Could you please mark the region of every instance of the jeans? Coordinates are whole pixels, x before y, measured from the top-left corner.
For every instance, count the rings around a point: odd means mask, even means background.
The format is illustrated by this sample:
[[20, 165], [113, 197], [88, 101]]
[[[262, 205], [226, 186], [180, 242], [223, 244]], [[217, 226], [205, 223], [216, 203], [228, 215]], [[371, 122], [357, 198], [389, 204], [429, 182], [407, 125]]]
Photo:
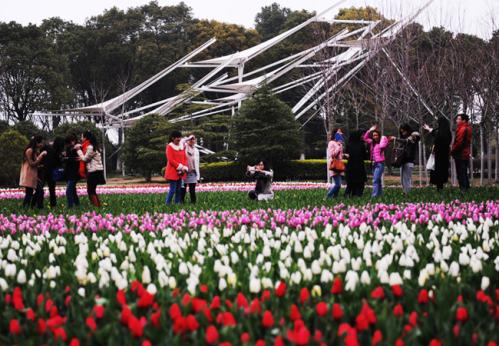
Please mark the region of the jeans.
[[184, 203], [185, 197], [187, 191], [187, 187], [189, 188], [190, 198], [191, 203], [196, 203], [196, 194], [195, 190], [196, 186], [196, 183], [190, 183], [184, 185], [181, 190], [181, 199], [182, 203]]
[[79, 206], [80, 202], [79, 203], [79, 198], [77, 194], [76, 185], [76, 180], [67, 180], [66, 191], [67, 204], [69, 208], [70, 208], [74, 206]]
[[341, 186], [341, 175], [339, 174], [332, 176], [334, 183], [334, 184], [329, 190], [327, 194], [326, 198], [335, 198], [338, 196]]
[[382, 178], [384, 170], [384, 162], [380, 162], [378, 163], [374, 163], [373, 172], [373, 191], [371, 197], [378, 197], [382, 195]]
[[411, 163], [406, 163], [401, 166], [400, 169], [401, 182], [404, 194], [408, 194], [409, 193], [412, 187], [412, 174], [414, 165], [411, 161]]
[[468, 190], [470, 187], [469, 177], [468, 173], [469, 165], [469, 160], [455, 159], [455, 164], [458, 182], [461, 190], [464, 191]]
[[175, 195], [175, 204], [180, 204], [181, 202], [181, 190], [182, 180], [180, 179], [175, 181], [170, 181], [169, 186], [169, 190], [166, 199], [166, 203], [167, 205], [171, 204], [173, 198]]

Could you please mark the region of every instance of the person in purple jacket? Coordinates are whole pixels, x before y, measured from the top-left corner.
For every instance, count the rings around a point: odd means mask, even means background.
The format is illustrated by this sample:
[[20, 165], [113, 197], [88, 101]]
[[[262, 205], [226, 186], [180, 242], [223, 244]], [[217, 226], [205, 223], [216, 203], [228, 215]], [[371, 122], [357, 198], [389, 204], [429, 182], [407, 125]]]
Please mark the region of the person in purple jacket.
[[373, 163], [373, 191], [371, 197], [378, 197], [382, 195], [382, 178], [384, 170], [385, 163], [385, 159], [384, 152], [390, 143], [390, 139], [386, 136], [382, 136], [376, 125], [370, 128], [364, 135], [363, 139], [370, 147], [371, 160]]

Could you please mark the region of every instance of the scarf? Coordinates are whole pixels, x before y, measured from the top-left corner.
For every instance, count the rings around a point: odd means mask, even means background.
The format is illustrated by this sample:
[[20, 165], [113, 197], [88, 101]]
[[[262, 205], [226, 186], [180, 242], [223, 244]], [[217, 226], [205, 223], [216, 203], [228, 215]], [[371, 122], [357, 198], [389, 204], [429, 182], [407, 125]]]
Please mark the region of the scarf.
[[[84, 161], [80, 161], [79, 172], [80, 177], [84, 179], [86, 178], [86, 164]], [[83, 141], [81, 149], [84, 155], [86, 154], [87, 148], [90, 144], [90, 141], [88, 140], [84, 140], [86, 141]]]

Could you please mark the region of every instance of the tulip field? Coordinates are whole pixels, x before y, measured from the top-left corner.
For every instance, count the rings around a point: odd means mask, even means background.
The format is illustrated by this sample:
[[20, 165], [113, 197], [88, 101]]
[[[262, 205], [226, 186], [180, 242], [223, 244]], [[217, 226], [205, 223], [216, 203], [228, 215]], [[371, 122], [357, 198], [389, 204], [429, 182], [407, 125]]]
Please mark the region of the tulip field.
[[82, 205], [75, 209], [65, 209], [64, 190], [59, 191], [58, 207], [41, 210], [21, 209], [22, 190], [0, 189], [0, 345], [258, 345], [496, 345], [499, 340], [499, 188], [474, 188], [464, 196], [455, 188], [439, 193], [429, 188], [414, 189], [409, 196], [403, 196], [400, 188], [387, 188], [382, 198], [372, 201], [368, 196], [358, 199], [324, 200], [326, 184], [284, 183], [276, 185], [276, 200], [269, 202], [251, 202], [244, 193], [252, 187], [243, 183], [199, 185], [198, 204], [178, 206], [165, 206], [166, 186], [141, 186], [102, 187], [99, 192], [104, 206], [98, 210], [93, 210], [80, 190]]

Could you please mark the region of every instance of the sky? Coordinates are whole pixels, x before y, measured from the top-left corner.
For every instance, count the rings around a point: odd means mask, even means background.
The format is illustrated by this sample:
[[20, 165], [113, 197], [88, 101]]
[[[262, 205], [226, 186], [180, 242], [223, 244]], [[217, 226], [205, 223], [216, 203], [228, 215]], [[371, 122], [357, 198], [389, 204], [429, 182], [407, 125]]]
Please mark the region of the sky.
[[[59, 17], [65, 20], [83, 24], [89, 17], [100, 14], [105, 10], [115, 6], [121, 9], [138, 6], [148, 3], [148, 0], [87, 0], [83, 1], [67, 0], [0, 0], [0, 20], [5, 22], [14, 21], [25, 25], [29, 23], [39, 24], [44, 19], [52, 17]], [[434, 0], [433, 4], [416, 20], [427, 29], [436, 26], [443, 26], [454, 32], [463, 32], [476, 35], [487, 39], [491, 37], [492, 32], [499, 29], [499, 0]], [[183, 0], [187, 5], [192, 8], [194, 17], [202, 19], [214, 19], [219, 21], [253, 27], [255, 17], [262, 7], [277, 2], [282, 6], [297, 10], [303, 9], [320, 12], [339, 0], [218, 0]], [[427, 0], [345, 0], [340, 7], [361, 6], [371, 5], [378, 8], [386, 17], [395, 19], [400, 18], [423, 4]], [[163, 0], [157, 0], [160, 5], [175, 5], [181, 1]], [[335, 16], [334, 10], [327, 17]]]

